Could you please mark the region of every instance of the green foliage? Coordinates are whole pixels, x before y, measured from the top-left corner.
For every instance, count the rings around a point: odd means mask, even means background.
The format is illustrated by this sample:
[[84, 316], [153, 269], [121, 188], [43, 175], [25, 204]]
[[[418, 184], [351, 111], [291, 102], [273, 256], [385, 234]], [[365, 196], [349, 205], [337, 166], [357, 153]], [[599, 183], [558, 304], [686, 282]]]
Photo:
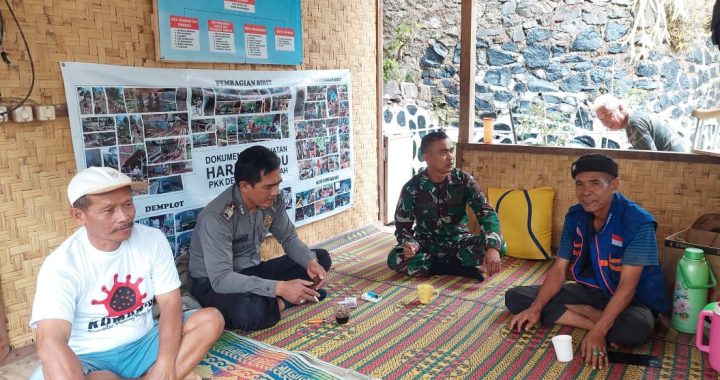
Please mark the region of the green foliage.
[[399, 78], [400, 64], [402, 54], [402, 50], [411, 39], [420, 26], [418, 23], [405, 21], [398, 26], [394, 38], [387, 42], [385, 44], [383, 48], [383, 77], [385, 81], [391, 80], [408, 79], [406, 78]]

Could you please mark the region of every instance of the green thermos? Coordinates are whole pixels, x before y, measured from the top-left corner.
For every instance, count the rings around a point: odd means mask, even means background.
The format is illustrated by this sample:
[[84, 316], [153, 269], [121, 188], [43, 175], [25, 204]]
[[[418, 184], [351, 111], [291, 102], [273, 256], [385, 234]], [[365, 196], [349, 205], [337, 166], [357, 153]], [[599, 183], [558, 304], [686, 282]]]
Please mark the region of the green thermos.
[[713, 288], [716, 284], [716, 280], [708, 264], [705, 259], [703, 250], [695, 248], [686, 248], [683, 256], [677, 265], [675, 290], [673, 300], [673, 309], [671, 323], [672, 327], [679, 331], [692, 334], [696, 333], [699, 312], [704, 308], [707, 303], [708, 288]]

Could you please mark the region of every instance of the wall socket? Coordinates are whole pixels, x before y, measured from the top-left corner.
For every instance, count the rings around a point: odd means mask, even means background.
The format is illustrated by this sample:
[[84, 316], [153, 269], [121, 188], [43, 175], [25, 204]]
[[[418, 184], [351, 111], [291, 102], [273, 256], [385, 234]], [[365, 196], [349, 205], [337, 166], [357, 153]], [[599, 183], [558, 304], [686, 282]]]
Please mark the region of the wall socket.
[[54, 106], [40, 105], [35, 105], [34, 108], [34, 114], [36, 119], [40, 121], [51, 120], [55, 120], [55, 110]]
[[7, 107], [3, 106], [0, 106], [0, 123], [2, 123], [7, 122], [9, 118], [8, 111]]
[[18, 123], [29, 122], [33, 120], [32, 108], [28, 106], [20, 106], [15, 109], [12, 113], [13, 121]]

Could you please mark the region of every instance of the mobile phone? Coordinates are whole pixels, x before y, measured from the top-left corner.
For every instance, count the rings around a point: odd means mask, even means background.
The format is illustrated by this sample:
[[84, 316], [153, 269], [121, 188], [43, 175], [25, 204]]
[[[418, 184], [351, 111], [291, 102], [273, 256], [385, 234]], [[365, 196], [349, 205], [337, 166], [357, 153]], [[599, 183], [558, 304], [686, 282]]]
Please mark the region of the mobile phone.
[[630, 353], [614, 351], [607, 351], [609, 362], [614, 363], [619, 363], [624, 364], [644, 366], [651, 367], [662, 367], [662, 360], [657, 356], [642, 354]]

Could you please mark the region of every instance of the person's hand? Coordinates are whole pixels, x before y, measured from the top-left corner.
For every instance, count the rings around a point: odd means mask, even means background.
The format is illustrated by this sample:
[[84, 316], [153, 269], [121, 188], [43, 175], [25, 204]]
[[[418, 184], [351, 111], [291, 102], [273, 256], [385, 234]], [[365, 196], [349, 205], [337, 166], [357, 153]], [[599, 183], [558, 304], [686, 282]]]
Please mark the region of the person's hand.
[[500, 254], [498, 250], [494, 248], [487, 248], [484, 255], [483, 264], [485, 271], [488, 276], [492, 276], [495, 274], [500, 272], [501, 268], [501, 263]]
[[414, 242], [406, 242], [403, 246], [403, 256], [406, 258], [410, 258], [412, 257], [418, 252], [419, 248], [419, 244]]
[[300, 279], [294, 279], [296, 280], [282, 281], [278, 281], [276, 287], [276, 295], [291, 303], [298, 304], [303, 304], [309, 301], [314, 301], [316, 296], [317, 297], [321, 295], [311, 288], [312, 282]]
[[531, 306], [528, 308], [517, 314], [511, 319], [509, 327], [510, 331], [511, 331], [517, 328], [517, 332], [522, 332], [523, 328], [526, 332], [531, 330], [534, 325], [539, 321], [540, 317], [540, 310], [537, 310]]
[[147, 372], [141, 379], [148, 380], [176, 380], [175, 366], [173, 362], [164, 360], [158, 359], [150, 368]]
[[308, 264], [307, 269], [307, 273], [310, 278], [313, 279], [318, 276], [321, 280], [316, 287], [318, 289], [325, 284], [325, 279], [327, 274], [325, 270], [318, 262], [319, 261], [312, 259]]
[[581, 344], [581, 352], [586, 364], [590, 366], [594, 369], [601, 369], [608, 366], [607, 348], [606, 347], [605, 333], [593, 327], [585, 336]]

